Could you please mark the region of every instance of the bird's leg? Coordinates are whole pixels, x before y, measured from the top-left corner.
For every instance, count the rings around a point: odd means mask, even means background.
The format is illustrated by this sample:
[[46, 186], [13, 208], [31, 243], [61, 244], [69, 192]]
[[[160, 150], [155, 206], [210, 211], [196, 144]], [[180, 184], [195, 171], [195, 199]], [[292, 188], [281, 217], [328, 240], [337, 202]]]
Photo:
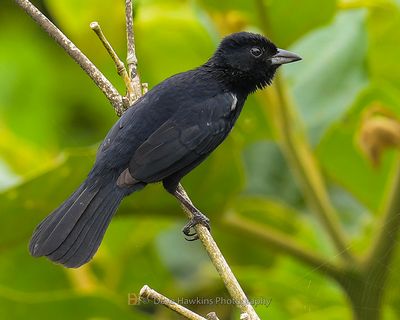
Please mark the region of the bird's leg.
[[209, 218], [207, 217], [196, 208], [180, 184], [179, 184], [173, 193], [175, 197], [179, 200], [181, 204], [189, 210], [192, 215], [190, 220], [184, 227], [182, 231], [186, 235], [185, 239], [189, 241], [193, 241], [199, 239], [198, 235], [196, 233], [191, 231], [196, 225], [200, 224], [204, 226], [209, 230], [210, 230]]

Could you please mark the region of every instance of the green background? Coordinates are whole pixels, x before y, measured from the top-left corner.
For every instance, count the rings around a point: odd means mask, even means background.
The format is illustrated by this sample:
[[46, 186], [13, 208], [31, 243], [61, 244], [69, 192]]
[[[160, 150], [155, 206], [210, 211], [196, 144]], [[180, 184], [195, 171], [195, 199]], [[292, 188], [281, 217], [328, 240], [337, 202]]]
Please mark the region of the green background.
[[[163, 307], [149, 303], [133, 306], [128, 305], [128, 293], [137, 293], [146, 284], [173, 299], [202, 297], [209, 299], [229, 296], [200, 243], [185, 242], [180, 230], [185, 223], [185, 217], [176, 201], [158, 185], [153, 185], [125, 199], [108, 230], [100, 249], [91, 263], [77, 270], [67, 270], [44, 259], [35, 259], [29, 256], [27, 246], [32, 231], [38, 222], [60, 204], [81, 182], [93, 163], [97, 146], [117, 118], [107, 100], [81, 69], [12, 1], [3, 1], [0, 6], [0, 319], [176, 319], [180, 318]], [[295, 120], [317, 163], [317, 170], [322, 173], [327, 192], [338, 213], [337, 217], [348, 239], [349, 248], [360, 257], [370, 248], [378, 222], [382, 215], [397, 161], [394, 151], [385, 153], [379, 166], [375, 168], [359, 147], [357, 134], [365, 112], [375, 104], [395, 115], [400, 115], [400, 0], [303, 0], [220, 0], [141, 0], [134, 1], [135, 13], [134, 28], [141, 79], [152, 87], [170, 75], [195, 67], [206, 61], [224, 35], [242, 30], [264, 33], [280, 47], [294, 51], [303, 57], [303, 62], [283, 67], [281, 81], [288, 90], [286, 94], [293, 103]], [[239, 216], [263, 228], [281, 232], [331, 263], [341, 259], [308, 203], [306, 186], [298, 182], [296, 170], [284, 152], [268, 97], [274, 86], [250, 97], [232, 134], [204, 163], [182, 181], [197, 206], [211, 218], [214, 237], [250, 299], [271, 299], [270, 305], [255, 308], [262, 319], [352, 319], [352, 313], [349, 301], [341, 286], [317, 269], [300, 262], [282, 249], [273, 248], [250, 233], [233, 227], [228, 220]], [[125, 89], [111, 60], [88, 25], [97, 20], [121, 58], [125, 59], [124, 1], [66, 0], [44, 0], [34, 2], [99, 68], [122, 93]], [[376, 285], [385, 286], [382, 319], [400, 319], [399, 280], [400, 255], [396, 253], [389, 269], [389, 281]], [[203, 315], [215, 310], [221, 319], [239, 319], [238, 310], [229, 304], [197, 305], [186, 306]]]

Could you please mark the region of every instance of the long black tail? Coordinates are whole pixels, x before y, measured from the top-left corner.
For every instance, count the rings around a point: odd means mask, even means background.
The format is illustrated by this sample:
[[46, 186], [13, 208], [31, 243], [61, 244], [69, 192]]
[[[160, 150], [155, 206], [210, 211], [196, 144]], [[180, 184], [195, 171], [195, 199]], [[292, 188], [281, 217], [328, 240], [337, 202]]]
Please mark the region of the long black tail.
[[31, 255], [37, 257], [42, 256], [46, 256], [51, 260], [55, 262], [71, 268], [76, 268], [88, 262], [94, 255], [99, 247], [109, 223], [121, 201], [128, 193], [123, 189], [118, 188], [114, 183], [103, 185], [94, 186], [84, 182], [65, 202], [42, 221], [37, 227], [33, 234], [29, 247]]

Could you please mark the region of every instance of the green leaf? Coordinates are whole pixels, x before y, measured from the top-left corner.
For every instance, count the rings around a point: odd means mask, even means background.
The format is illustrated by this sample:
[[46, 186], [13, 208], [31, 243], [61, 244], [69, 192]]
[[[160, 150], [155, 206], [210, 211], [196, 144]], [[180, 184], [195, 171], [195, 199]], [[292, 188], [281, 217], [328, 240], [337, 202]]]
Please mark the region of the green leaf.
[[353, 10], [338, 14], [333, 24], [310, 34], [297, 43], [292, 49], [303, 57], [304, 61], [285, 68], [285, 73], [292, 87], [294, 99], [298, 106], [301, 115], [306, 125], [312, 143], [317, 144], [328, 127], [342, 116], [349, 108], [357, 95], [367, 83], [365, 64], [367, 44], [367, 37], [364, 25], [365, 15], [365, 10]]
[[202, 288], [210, 281], [202, 272], [203, 267], [210, 263], [207, 254], [202, 246], [200, 242], [189, 242], [184, 240], [182, 232], [182, 225], [176, 225], [171, 228], [159, 234], [156, 241], [157, 248], [164, 265], [167, 266], [171, 274], [175, 276], [176, 280], [181, 286], [190, 290]]
[[363, 204], [372, 211], [376, 212], [380, 206], [385, 193], [385, 186], [388, 180], [393, 161], [393, 152], [386, 153], [381, 166], [377, 168], [373, 168], [371, 164], [363, 154], [357, 144], [357, 131], [362, 115], [362, 111], [373, 103], [379, 102], [389, 109], [398, 114], [399, 112], [398, 108], [400, 101], [398, 93], [392, 89], [374, 85], [372, 84], [369, 88], [362, 93], [355, 103], [346, 117], [336, 123], [327, 133], [316, 150], [318, 159], [319, 159], [324, 169], [333, 180], [345, 188]]
[[287, 163], [278, 146], [273, 142], [260, 141], [249, 146], [245, 149], [243, 154], [247, 179], [247, 185], [245, 190], [245, 194], [257, 195], [261, 195], [280, 200], [294, 206], [302, 206], [303, 202], [301, 194], [296, 185], [293, 177]]

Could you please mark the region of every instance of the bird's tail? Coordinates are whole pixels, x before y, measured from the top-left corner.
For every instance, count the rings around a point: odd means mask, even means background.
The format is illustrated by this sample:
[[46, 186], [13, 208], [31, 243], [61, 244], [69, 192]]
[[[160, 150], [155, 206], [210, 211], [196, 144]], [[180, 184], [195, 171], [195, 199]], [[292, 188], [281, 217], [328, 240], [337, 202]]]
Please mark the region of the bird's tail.
[[90, 187], [88, 183], [84, 182], [63, 204], [49, 215], [39, 224], [34, 232], [30, 242], [29, 248], [31, 255], [37, 257], [42, 256], [46, 256], [51, 260], [55, 262], [71, 268], [76, 268], [88, 262], [95, 254], [102, 240], [109, 223], [121, 201], [127, 194], [126, 190], [118, 188], [114, 183], [109, 183], [105, 185], [95, 185]]

